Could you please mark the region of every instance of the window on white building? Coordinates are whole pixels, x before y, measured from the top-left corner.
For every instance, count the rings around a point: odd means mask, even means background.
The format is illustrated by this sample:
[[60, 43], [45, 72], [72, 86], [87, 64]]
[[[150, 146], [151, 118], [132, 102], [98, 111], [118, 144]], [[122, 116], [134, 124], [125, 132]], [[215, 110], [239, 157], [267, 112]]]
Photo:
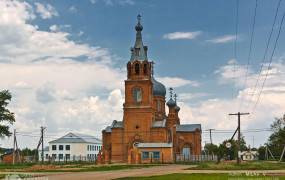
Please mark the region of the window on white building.
[[56, 150], [56, 145], [52, 145], [52, 150]]
[[63, 150], [63, 145], [59, 145], [59, 150]]
[[66, 160], [70, 160], [70, 154], [66, 154], [65, 156]]
[[63, 154], [59, 154], [59, 160], [63, 159]]
[[56, 159], [56, 154], [52, 154], [52, 159]]
[[65, 150], [70, 150], [70, 145], [66, 145], [65, 148]]

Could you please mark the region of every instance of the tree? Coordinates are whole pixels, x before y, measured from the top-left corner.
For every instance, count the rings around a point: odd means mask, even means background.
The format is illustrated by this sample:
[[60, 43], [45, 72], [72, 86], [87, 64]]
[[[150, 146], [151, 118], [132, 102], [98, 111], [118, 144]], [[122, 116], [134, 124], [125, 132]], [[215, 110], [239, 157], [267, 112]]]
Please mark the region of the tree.
[[285, 143], [285, 115], [281, 118], [275, 118], [271, 126], [271, 128], [273, 131], [273, 132], [270, 136], [268, 140], [268, 147], [269, 147], [271, 151], [274, 156], [280, 156], [284, 147]]
[[261, 146], [258, 148], [259, 160], [265, 160], [266, 159], [265, 155], [266, 147], [265, 146]]
[[214, 154], [215, 155], [219, 154], [218, 153], [218, 146], [214, 144], [209, 143], [204, 146], [204, 150], [210, 155]]
[[[226, 140], [221, 144], [219, 145], [218, 152], [218, 157], [219, 159], [224, 158], [229, 159], [231, 160], [236, 158], [237, 156], [238, 151], [237, 147], [238, 141], [236, 140]], [[247, 147], [243, 136], [241, 136], [240, 149], [240, 151], [244, 151], [249, 149]], [[226, 143], [229, 142], [231, 143], [231, 147], [229, 148], [226, 147]]]
[[2, 90], [4, 91], [0, 91], [0, 137], [10, 136], [12, 134], [9, 130], [9, 125], [13, 124], [15, 122], [15, 118], [14, 113], [10, 112], [7, 108], [8, 105], [11, 100], [12, 96], [10, 92], [7, 90]]

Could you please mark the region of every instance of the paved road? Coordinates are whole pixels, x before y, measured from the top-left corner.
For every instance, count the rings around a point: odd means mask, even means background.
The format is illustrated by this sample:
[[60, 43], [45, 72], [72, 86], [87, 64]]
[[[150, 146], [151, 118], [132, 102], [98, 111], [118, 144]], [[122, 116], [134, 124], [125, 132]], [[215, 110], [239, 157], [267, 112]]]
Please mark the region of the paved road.
[[107, 180], [125, 177], [149, 176], [177, 173], [190, 173], [188, 174], [195, 173], [229, 173], [233, 174], [246, 173], [253, 175], [257, 175], [268, 174], [272, 175], [274, 174], [285, 175], [285, 170], [237, 170], [233, 171], [219, 170], [187, 170], [185, 169], [192, 167], [189, 165], [169, 165], [165, 166], [159, 166], [137, 169], [133, 169], [119, 170], [111, 171], [91, 172], [87, 172], [69, 173], [59, 174], [47, 175], [48, 179], [57, 180], [74, 180], [81, 179], [92, 180], [96, 179], [103, 180]]

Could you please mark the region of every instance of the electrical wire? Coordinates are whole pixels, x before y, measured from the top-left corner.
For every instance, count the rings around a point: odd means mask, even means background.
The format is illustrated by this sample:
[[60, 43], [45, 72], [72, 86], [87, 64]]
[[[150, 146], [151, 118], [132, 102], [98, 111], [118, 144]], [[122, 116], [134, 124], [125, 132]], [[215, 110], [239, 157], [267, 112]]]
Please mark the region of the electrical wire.
[[274, 47], [270, 57], [270, 59], [267, 70], [264, 80], [261, 87], [260, 94], [259, 92], [258, 97], [255, 104], [254, 105], [252, 112], [254, 112], [255, 111], [257, 106], [260, 101], [261, 95], [263, 91], [267, 78], [268, 77], [271, 66], [275, 52], [278, 42], [282, 28], [283, 23], [285, 15], [285, 12], [284, 12], [282, 17], [278, 32], [274, 45]]
[[[254, 12], [253, 21], [251, 29], [251, 33], [250, 42], [249, 50], [247, 60], [246, 70], [245, 75], [245, 79], [243, 87], [246, 88], [247, 85], [248, 75], [249, 68], [252, 54], [253, 44], [255, 28], [256, 20], [257, 10], [258, 4], [258, 0], [255, 0], [255, 7]], [[244, 101], [242, 100], [241, 99], [239, 107], [239, 112], [241, 108]], [[242, 99], [244, 99], [243, 97]]]

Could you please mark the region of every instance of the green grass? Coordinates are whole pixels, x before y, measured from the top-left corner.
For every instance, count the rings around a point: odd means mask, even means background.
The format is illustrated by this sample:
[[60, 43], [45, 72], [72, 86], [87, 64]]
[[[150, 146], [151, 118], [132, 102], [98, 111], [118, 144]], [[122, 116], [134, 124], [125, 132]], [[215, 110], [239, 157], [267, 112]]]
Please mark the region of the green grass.
[[155, 176], [143, 177], [134, 177], [120, 178], [117, 180], [171, 180], [169, 179], [174, 180], [231, 180], [229, 179], [236, 180], [244, 180], [248, 179], [252, 180], [256, 179], [257, 180], [285, 180], [285, 176], [280, 176], [276, 177], [270, 176], [261, 176], [263, 175], [254, 176], [238, 175], [237, 176], [226, 174], [170, 174], [166, 175]]
[[133, 165], [107, 165], [99, 166], [94, 164], [86, 163], [81, 163], [77, 164], [73, 163], [69, 164], [43, 164], [45, 165], [37, 164], [32, 164], [24, 163], [22, 164], [17, 164], [13, 165], [9, 164], [0, 164], [0, 170], [4, 172], [4, 171], [9, 172], [82, 172], [103, 171], [109, 171], [127, 169], [147, 168], [148, 167], [158, 166], [160, 164], [153, 164]]
[[285, 163], [283, 162], [276, 162], [258, 161], [254, 161], [252, 162], [243, 162], [239, 165], [238, 165], [234, 162], [222, 162], [218, 164], [218, 163], [213, 162], [209, 162], [196, 164], [198, 166], [189, 168], [189, 169], [204, 170], [202, 169], [209, 170], [274, 170], [285, 169]]
[[129, 169], [133, 169], [144, 168], [156, 166], [157, 165], [111, 165], [101, 166], [97, 166], [93, 165], [95, 166], [89, 166], [91, 167], [85, 166], [77, 166], [69, 167], [69, 169], [59, 168], [60, 169], [45, 170], [41, 170], [29, 171], [32, 172], [84, 172], [101, 171], [111, 171], [116, 170]]
[[21, 169], [30, 167], [34, 165], [36, 164], [34, 163], [23, 163], [19, 164], [21, 163], [17, 164], [19, 163], [12, 165], [14, 164], [4, 164], [0, 163], [0, 170], [3, 169], [1, 170], [6, 169]]

